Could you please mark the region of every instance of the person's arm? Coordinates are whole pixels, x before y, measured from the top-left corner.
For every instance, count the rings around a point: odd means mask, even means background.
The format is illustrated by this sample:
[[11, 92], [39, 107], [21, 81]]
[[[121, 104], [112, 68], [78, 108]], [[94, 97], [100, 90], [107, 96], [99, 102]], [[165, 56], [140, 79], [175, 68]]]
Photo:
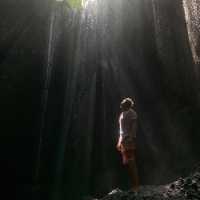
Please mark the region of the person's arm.
[[122, 137], [121, 133], [120, 136], [119, 135], [117, 146], [116, 146], [119, 151], [120, 151], [121, 147]]
[[116, 148], [120, 151], [121, 147], [122, 137], [123, 132], [122, 129], [121, 121], [122, 117], [122, 112], [119, 118], [119, 135], [117, 144]]

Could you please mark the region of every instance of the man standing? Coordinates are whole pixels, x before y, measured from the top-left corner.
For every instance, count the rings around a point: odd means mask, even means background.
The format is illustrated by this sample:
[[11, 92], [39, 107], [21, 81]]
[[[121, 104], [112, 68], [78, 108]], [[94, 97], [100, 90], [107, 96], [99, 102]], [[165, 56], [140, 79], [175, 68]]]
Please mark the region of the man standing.
[[136, 153], [135, 155], [136, 147], [136, 139], [137, 119], [137, 114], [133, 109], [134, 103], [132, 99], [130, 98], [126, 98], [121, 102], [120, 107], [122, 111], [119, 117], [119, 137], [117, 145], [117, 148], [120, 152], [122, 156], [123, 164], [127, 166], [129, 174], [131, 178], [132, 184], [132, 191], [137, 192], [139, 188], [139, 183], [137, 170], [136, 161]]

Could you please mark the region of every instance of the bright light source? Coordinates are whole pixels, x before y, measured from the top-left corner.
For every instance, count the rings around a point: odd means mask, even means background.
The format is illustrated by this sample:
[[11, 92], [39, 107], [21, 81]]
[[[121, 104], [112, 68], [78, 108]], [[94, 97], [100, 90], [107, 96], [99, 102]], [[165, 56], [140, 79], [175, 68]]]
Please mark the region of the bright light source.
[[84, 0], [66, 0], [70, 5], [72, 8], [81, 8], [82, 6], [82, 1]]

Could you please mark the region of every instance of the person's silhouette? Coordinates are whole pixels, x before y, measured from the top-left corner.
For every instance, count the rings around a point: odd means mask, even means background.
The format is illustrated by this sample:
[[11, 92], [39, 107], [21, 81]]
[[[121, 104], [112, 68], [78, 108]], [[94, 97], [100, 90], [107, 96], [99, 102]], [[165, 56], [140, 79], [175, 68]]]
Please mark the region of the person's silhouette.
[[121, 152], [123, 163], [123, 164], [127, 166], [129, 174], [131, 178], [132, 184], [132, 190], [136, 192], [138, 191], [139, 187], [139, 181], [136, 163], [136, 153], [135, 155], [136, 147], [136, 139], [137, 119], [137, 114], [133, 109], [134, 101], [130, 98], [126, 98], [121, 102], [120, 107], [122, 111], [119, 117], [119, 137], [117, 145], [117, 149]]

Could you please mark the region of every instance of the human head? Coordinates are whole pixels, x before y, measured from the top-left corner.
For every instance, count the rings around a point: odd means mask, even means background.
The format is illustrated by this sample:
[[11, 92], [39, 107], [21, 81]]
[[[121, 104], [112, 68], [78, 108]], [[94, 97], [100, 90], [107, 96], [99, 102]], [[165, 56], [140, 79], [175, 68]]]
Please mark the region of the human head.
[[120, 108], [124, 111], [129, 110], [132, 106], [133, 108], [134, 103], [132, 99], [128, 97], [129, 98], [124, 98], [121, 103], [120, 106]]

